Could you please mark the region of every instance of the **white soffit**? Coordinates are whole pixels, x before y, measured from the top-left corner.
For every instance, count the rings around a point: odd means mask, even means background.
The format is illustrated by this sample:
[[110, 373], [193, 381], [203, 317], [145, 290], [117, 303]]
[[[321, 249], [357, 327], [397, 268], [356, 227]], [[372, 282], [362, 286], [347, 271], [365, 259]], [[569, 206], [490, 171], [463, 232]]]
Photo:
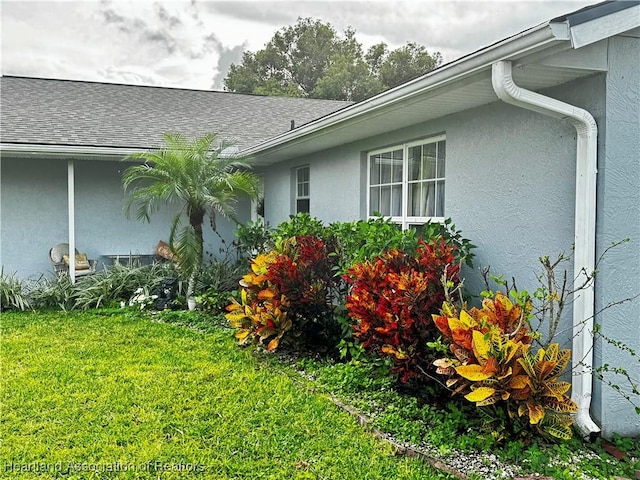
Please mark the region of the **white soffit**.
[[572, 49], [565, 49], [552, 54], [544, 58], [540, 58], [538, 62], [530, 61], [527, 63], [538, 63], [542, 66], [564, 69], [585, 69], [593, 71], [608, 71], [608, 44], [607, 40], [602, 40], [576, 50]]
[[[256, 157], [257, 165], [269, 165], [289, 158], [300, 157], [322, 150], [354, 142], [433, 120], [499, 101], [491, 85], [490, 65], [483, 70], [463, 80], [443, 85], [421, 93], [412, 98], [389, 105], [367, 114], [316, 130], [313, 134], [294, 139], [261, 151]], [[519, 85], [534, 91], [548, 88], [596, 73], [601, 68], [562, 68], [537, 64], [529, 64], [525, 61], [514, 68], [513, 75]]]
[[577, 49], [609, 37], [623, 33], [638, 27], [640, 23], [640, 5], [636, 5], [620, 11], [583, 23], [570, 27], [570, 34], [572, 46]]
[[627, 31], [621, 34], [621, 36], [631, 37], [636, 38], [640, 38], [640, 26], [637, 28], [635, 28], [632, 30]]

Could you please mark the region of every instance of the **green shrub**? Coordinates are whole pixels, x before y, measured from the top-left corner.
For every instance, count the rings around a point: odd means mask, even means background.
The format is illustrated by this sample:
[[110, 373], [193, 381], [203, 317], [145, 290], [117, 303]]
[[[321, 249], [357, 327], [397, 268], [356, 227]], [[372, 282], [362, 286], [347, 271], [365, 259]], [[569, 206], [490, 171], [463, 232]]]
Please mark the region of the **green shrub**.
[[473, 251], [474, 245], [467, 239], [463, 238], [460, 231], [456, 229], [450, 218], [441, 223], [427, 223], [414, 229], [402, 230], [400, 225], [394, 223], [389, 219], [379, 217], [362, 221], [332, 223], [329, 227], [330, 235], [336, 238], [337, 246], [336, 251], [339, 257], [338, 263], [341, 269], [341, 273], [346, 273], [347, 269], [357, 263], [372, 260], [387, 251], [394, 249], [414, 255], [418, 247], [420, 238], [426, 241], [437, 238], [443, 238], [448, 245], [455, 246], [455, 257], [456, 263], [464, 262], [472, 267]]
[[254, 222], [249, 222], [245, 225], [240, 225], [235, 229], [236, 240], [234, 243], [241, 256], [249, 257], [253, 257], [259, 254], [264, 253], [273, 248], [273, 229], [267, 225], [265, 225], [263, 220], [260, 219]]
[[216, 314], [223, 313], [232, 298], [236, 296], [239, 288], [239, 283], [246, 270], [246, 262], [242, 259], [232, 259], [228, 256], [224, 259], [219, 259], [211, 255], [209, 261], [205, 263], [198, 273], [195, 284], [196, 300], [198, 309]]
[[229, 291], [222, 291], [211, 288], [200, 292], [196, 297], [197, 309], [214, 314], [223, 313], [230, 301], [237, 300], [237, 290]]
[[346, 222], [337, 222], [330, 225], [330, 231], [337, 239], [338, 246], [337, 251], [342, 274], [354, 264], [373, 259], [388, 250], [395, 249], [410, 253], [415, 251], [418, 245], [418, 238], [415, 230], [402, 231], [401, 226], [386, 219], [380, 217], [364, 221]]
[[239, 260], [224, 259], [220, 260], [212, 256], [209, 262], [203, 265], [199, 271], [196, 280], [196, 292], [205, 292], [209, 291], [226, 292], [237, 290], [239, 286], [239, 282], [246, 270], [246, 263]]
[[279, 224], [273, 233], [273, 238], [274, 242], [281, 242], [290, 238], [298, 236], [313, 236], [326, 241], [331, 235], [330, 230], [324, 226], [322, 222], [306, 213], [300, 213], [296, 215], [290, 216], [289, 220]]

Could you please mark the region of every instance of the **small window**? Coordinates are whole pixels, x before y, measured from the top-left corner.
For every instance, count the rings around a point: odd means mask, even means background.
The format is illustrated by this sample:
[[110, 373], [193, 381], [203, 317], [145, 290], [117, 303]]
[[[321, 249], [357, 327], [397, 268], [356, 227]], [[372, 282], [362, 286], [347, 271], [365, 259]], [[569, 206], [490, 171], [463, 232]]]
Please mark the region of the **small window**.
[[369, 216], [380, 214], [402, 224], [403, 228], [423, 224], [430, 220], [436, 220], [444, 218], [446, 145], [444, 135], [424, 140], [405, 144], [369, 153], [369, 169], [368, 208]]
[[296, 197], [295, 201], [296, 209], [296, 213], [310, 213], [310, 169], [309, 165], [304, 167], [300, 167], [296, 169]]

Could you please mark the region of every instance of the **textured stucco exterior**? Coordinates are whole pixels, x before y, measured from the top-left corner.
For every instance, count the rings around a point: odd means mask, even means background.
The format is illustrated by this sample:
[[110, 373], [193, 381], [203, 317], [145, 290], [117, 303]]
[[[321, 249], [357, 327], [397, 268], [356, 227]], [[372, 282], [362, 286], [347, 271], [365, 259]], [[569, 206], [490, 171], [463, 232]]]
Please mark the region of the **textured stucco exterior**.
[[[311, 214], [326, 222], [361, 219], [366, 217], [366, 151], [442, 134], [446, 135], [447, 159], [446, 174], [445, 215], [452, 218], [458, 228], [477, 245], [475, 271], [466, 271], [468, 287], [478, 290], [481, 281], [480, 268], [490, 265], [493, 272], [516, 276], [521, 288], [533, 289], [536, 285], [535, 274], [538, 256], [570, 253], [573, 241], [573, 227], [575, 180], [575, 131], [571, 124], [496, 102], [487, 106], [464, 112], [316, 154], [284, 162], [265, 169], [265, 219], [273, 225], [285, 220], [293, 213], [291, 173], [296, 166], [309, 165], [311, 173]], [[594, 76], [568, 86], [556, 88], [547, 93], [561, 98], [577, 91], [581, 92], [596, 115], [602, 113], [604, 104], [594, 106], [604, 85], [603, 76]]]
[[[466, 284], [470, 291], [479, 292], [483, 286], [480, 270], [489, 265], [493, 273], [515, 278], [519, 288], [532, 292], [539, 286], [536, 276], [542, 271], [538, 259], [545, 255], [571, 254], [574, 238], [576, 163], [576, 130], [570, 123], [495, 101], [489, 105], [277, 164], [265, 169], [265, 219], [274, 226], [294, 213], [292, 173], [297, 166], [310, 165], [310, 214], [326, 222], [366, 219], [367, 152], [445, 133], [447, 151], [445, 213], [477, 247], [474, 269], [465, 271]], [[598, 74], [539, 92], [590, 111], [599, 125], [598, 230], [598, 252], [602, 252], [610, 242], [632, 236], [633, 242], [610, 253], [601, 265], [596, 285], [597, 311], [607, 304], [640, 293], [640, 257], [637, 252], [640, 239], [640, 179], [638, 115], [638, 63], [630, 60], [638, 51], [638, 39], [615, 37], [608, 43], [610, 72]], [[610, 388], [595, 380], [592, 414], [597, 422], [606, 424], [603, 433], [639, 434], [640, 430], [633, 406]], [[637, 301], [600, 313], [595, 322], [603, 324], [603, 332], [640, 352], [640, 309]], [[640, 378], [640, 365], [609, 344], [597, 342], [596, 367], [606, 361], [613, 365], [627, 367], [633, 378]], [[564, 322], [556, 339], [563, 348], [571, 348], [571, 307], [565, 309]], [[572, 261], [562, 264], [572, 278]], [[545, 325], [540, 329], [544, 339], [547, 330]]]
[[[59, 243], [68, 242], [67, 159], [49, 159], [10, 158], [5, 155], [1, 160], [1, 201], [2, 205], [0, 221], [1, 237], [0, 263], [6, 273], [14, 272], [21, 278], [38, 278], [41, 274], [52, 275], [53, 271], [48, 249]], [[102, 264], [106, 260], [102, 255], [119, 254], [152, 254], [159, 240], [168, 241], [170, 226], [177, 209], [162, 208], [152, 216], [150, 224], [135, 219], [135, 210], [128, 219], [124, 211], [124, 196], [121, 184], [121, 174], [128, 164], [116, 161], [76, 160], [74, 164], [75, 174], [75, 234], [76, 248]], [[217, 254], [220, 245], [217, 237], [205, 226], [205, 251]], [[223, 219], [218, 220], [218, 230], [227, 241], [232, 242], [234, 225]], [[249, 212], [248, 201], [241, 204], [242, 218], [246, 218]]]
[[[637, 354], [633, 356], [604, 339], [620, 341], [635, 352], [640, 352], [640, 283], [640, 65], [638, 58], [640, 38], [619, 36], [609, 40], [609, 69], [606, 79], [606, 121], [600, 125], [601, 131], [600, 139], [606, 148], [599, 158], [598, 185], [598, 212], [596, 245], [598, 258], [613, 243], [629, 237], [631, 242], [609, 250], [599, 264], [596, 279], [596, 312], [604, 310], [596, 316], [596, 323], [601, 325], [603, 337], [597, 337], [595, 352], [596, 365], [609, 364], [612, 368], [623, 367], [636, 382], [640, 379], [640, 364]], [[608, 436], [615, 432], [625, 435], [640, 435], [640, 416], [635, 413], [633, 405], [623, 399], [619, 393], [606, 383], [597, 382], [594, 390], [593, 407], [594, 416], [602, 421], [604, 435]], [[606, 374], [606, 380], [621, 387], [626, 394], [630, 394], [630, 384], [622, 375]], [[607, 306], [635, 296], [634, 300], [608, 308]]]

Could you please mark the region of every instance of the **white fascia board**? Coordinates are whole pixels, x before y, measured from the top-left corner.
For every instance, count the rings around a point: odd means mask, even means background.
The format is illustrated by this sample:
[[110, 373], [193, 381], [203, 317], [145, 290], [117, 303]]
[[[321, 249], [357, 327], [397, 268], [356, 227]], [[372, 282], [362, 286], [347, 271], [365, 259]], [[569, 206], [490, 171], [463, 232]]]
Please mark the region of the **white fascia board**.
[[640, 26], [640, 4], [620, 11], [571, 27], [570, 32], [571, 41], [573, 48], [577, 49], [609, 37], [620, 34]]
[[[126, 159], [129, 155], [148, 152], [149, 149], [118, 147], [65, 146], [61, 145], [33, 144], [22, 144], [0, 143], [0, 155], [4, 153], [10, 153], [19, 154], [23, 156], [46, 156], [84, 158], [96, 159], [96, 157], [116, 157], [122, 159]], [[222, 151], [219, 155], [222, 158], [232, 158], [238, 156], [239, 150], [235, 147], [231, 147]]]
[[12, 153], [24, 155], [44, 156], [81, 157], [103, 157], [107, 156], [123, 158], [135, 153], [143, 153], [148, 150], [144, 149], [113, 147], [72, 146], [60, 145], [30, 144], [22, 144], [0, 143], [0, 154], [7, 153]]
[[490, 71], [491, 65], [497, 61], [516, 59], [562, 41], [569, 41], [569, 31], [565, 24], [551, 24], [547, 22], [462, 58], [423, 76], [334, 113], [242, 151], [244, 155], [255, 156], [266, 150], [277, 150], [292, 142], [345, 122], [357, 119], [378, 110], [406, 100], [433, 89], [467, 77], [483, 70]]

